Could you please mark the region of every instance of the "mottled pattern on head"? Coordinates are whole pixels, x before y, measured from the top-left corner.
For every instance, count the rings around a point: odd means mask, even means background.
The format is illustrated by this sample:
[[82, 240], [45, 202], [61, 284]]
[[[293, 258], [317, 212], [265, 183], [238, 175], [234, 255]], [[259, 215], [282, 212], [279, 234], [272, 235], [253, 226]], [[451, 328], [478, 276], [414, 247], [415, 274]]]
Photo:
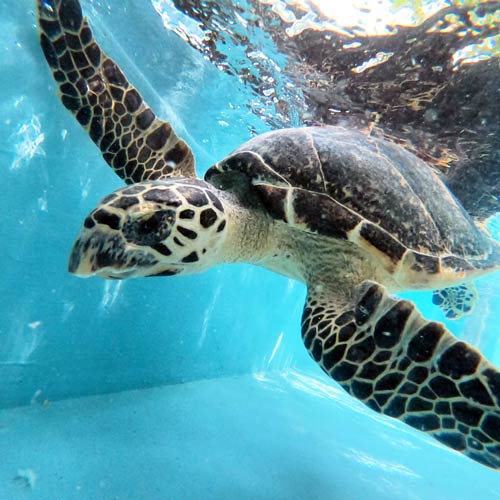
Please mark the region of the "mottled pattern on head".
[[198, 272], [216, 263], [214, 259], [222, 245], [225, 237], [226, 219], [223, 206], [211, 187], [201, 181], [178, 180], [138, 183], [115, 192], [104, 198], [99, 205], [85, 220], [83, 229], [75, 244], [70, 260], [70, 271], [79, 274], [96, 274], [103, 277], [120, 278], [135, 276], [169, 275]]

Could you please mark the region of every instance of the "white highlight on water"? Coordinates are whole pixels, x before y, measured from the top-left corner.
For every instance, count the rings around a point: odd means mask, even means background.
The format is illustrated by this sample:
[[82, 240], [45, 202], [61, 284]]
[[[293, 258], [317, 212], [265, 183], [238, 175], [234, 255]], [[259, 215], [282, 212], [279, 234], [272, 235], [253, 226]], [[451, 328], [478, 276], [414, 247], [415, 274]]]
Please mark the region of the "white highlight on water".
[[283, 338], [284, 334], [284, 332], [280, 332], [280, 334], [274, 347], [269, 358], [268, 363], [269, 364], [272, 362], [279, 348]]
[[104, 283], [103, 297], [100, 303], [100, 307], [103, 311], [113, 306], [117, 299], [120, 293], [121, 288], [123, 285], [123, 281], [112, 281], [106, 280]]
[[[44, 157], [45, 153], [41, 146], [45, 138], [44, 134], [41, 131], [41, 125], [37, 116], [33, 115], [30, 121], [21, 124], [15, 133], [12, 135], [10, 140], [14, 144], [16, 156], [10, 167], [13, 170], [20, 168], [28, 164], [32, 160], [35, 155], [40, 155]], [[22, 99], [16, 102], [16, 108], [22, 101]]]
[[219, 299], [223, 286], [219, 281], [213, 291], [212, 297], [209, 306], [205, 309], [203, 317], [203, 321], [201, 330], [201, 334], [198, 340], [197, 345], [199, 350], [203, 345], [207, 336], [209, 327], [212, 323], [213, 312]]

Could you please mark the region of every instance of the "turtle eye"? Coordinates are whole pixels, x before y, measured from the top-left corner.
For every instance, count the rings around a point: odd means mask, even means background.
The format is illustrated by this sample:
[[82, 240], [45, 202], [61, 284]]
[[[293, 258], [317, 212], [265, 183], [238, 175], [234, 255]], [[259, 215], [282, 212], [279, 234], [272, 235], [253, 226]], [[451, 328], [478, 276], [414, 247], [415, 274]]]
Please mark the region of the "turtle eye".
[[154, 212], [142, 213], [133, 213], [129, 215], [122, 229], [124, 237], [130, 242], [143, 246], [153, 246], [163, 241], [170, 235], [172, 227], [175, 221], [175, 210], [159, 210]]

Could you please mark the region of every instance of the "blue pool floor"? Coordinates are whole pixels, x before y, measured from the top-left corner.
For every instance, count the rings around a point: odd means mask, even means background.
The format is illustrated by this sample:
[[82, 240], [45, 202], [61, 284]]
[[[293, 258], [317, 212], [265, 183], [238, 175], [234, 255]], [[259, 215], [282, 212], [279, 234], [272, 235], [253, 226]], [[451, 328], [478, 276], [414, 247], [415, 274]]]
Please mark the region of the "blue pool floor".
[[34, 404], [0, 411], [0, 499], [179, 500], [190, 499], [357, 500], [420, 499], [425, 500], [500, 499], [500, 474], [470, 461], [397, 422], [377, 416], [336, 388], [320, 380], [295, 372], [284, 375], [249, 375], [166, 386], [152, 389]]

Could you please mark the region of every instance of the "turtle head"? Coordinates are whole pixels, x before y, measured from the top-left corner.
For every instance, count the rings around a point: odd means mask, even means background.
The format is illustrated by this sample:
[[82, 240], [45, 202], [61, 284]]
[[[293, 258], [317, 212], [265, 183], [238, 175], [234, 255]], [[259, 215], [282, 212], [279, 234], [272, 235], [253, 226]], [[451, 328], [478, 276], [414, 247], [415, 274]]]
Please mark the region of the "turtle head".
[[147, 276], [164, 276], [197, 273], [221, 262], [220, 256], [227, 230], [224, 209], [213, 188], [199, 180], [170, 180], [139, 183], [117, 191], [103, 199], [96, 209], [89, 214], [73, 247], [69, 263], [69, 272], [83, 276], [96, 275], [101, 277], [118, 279]]

